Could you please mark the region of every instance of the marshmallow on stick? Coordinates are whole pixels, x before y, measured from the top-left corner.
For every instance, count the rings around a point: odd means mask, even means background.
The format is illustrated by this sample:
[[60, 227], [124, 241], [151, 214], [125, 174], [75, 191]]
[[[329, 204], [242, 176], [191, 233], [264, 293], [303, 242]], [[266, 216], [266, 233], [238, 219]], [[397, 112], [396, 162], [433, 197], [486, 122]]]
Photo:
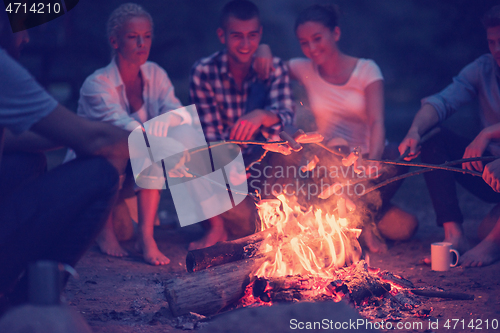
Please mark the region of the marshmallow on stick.
[[319, 161], [319, 159], [315, 154], [313, 158], [313, 159], [307, 163], [307, 165], [301, 167], [300, 170], [304, 173], [313, 170], [316, 166]]

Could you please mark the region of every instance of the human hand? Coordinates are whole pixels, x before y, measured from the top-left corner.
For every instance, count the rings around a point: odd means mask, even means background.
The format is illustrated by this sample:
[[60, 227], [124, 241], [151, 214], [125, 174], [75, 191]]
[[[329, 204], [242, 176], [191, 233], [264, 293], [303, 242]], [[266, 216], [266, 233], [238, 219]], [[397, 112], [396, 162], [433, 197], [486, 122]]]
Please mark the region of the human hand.
[[[480, 157], [482, 156], [485, 150], [489, 143], [489, 140], [483, 132], [480, 132], [476, 137], [467, 147], [464, 152], [463, 159], [469, 158]], [[481, 161], [475, 161], [462, 164], [462, 168], [474, 171], [474, 169], [478, 171], [483, 171], [483, 165]]]
[[259, 130], [263, 123], [265, 115], [263, 114], [262, 110], [257, 109], [240, 117], [237, 121], [233, 126], [230, 132], [230, 140], [237, 140], [246, 141], [251, 139], [255, 134]]
[[402, 155], [406, 153], [407, 149], [410, 149], [410, 153], [404, 158], [407, 162], [417, 157], [420, 153], [420, 144], [421, 138], [417, 131], [410, 130], [402, 141], [399, 146], [398, 149], [401, 155]]
[[182, 122], [182, 118], [178, 115], [173, 113], [167, 113], [160, 116], [161, 117], [154, 118], [148, 121], [144, 125], [147, 134], [159, 137], [167, 137], [169, 128], [177, 126]]
[[165, 165], [166, 170], [168, 170], [168, 176], [172, 178], [179, 178], [186, 177], [190, 178], [195, 176], [188, 172], [189, 170], [190, 169], [185, 166], [185, 163], [189, 162], [190, 158], [189, 152], [185, 151], [185, 152], [181, 158], [179, 159], [177, 163], [172, 166], [170, 170], [168, 169], [170, 166]]
[[273, 65], [273, 58], [271, 50], [269, 46], [265, 44], [260, 44], [255, 54], [255, 58], [253, 63], [253, 67], [258, 76], [259, 80], [268, 80], [269, 76], [275, 69]]
[[500, 180], [499, 182], [500, 174], [500, 159], [498, 159], [494, 161], [487, 164], [484, 169], [482, 178], [483, 178], [488, 185], [490, 185], [495, 192], [500, 192]]

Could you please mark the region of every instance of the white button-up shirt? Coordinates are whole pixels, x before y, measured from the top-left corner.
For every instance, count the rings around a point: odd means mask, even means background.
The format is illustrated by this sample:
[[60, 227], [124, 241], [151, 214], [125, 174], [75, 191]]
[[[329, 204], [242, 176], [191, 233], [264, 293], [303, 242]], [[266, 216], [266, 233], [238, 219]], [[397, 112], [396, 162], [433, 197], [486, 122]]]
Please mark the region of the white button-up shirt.
[[[131, 110], [126, 94], [126, 89], [121, 77], [114, 58], [109, 65], [96, 71], [86, 79], [80, 91], [80, 96], [77, 114], [90, 119], [107, 122], [126, 130], [131, 131], [142, 124], [130, 116]], [[192, 120], [191, 115], [184, 109], [177, 111], [175, 110], [182, 107], [182, 105], [175, 95], [173, 86], [166, 72], [159, 66], [155, 63], [147, 61], [140, 69], [144, 84], [143, 91], [144, 106], [148, 115], [148, 120], [169, 111], [179, 115], [182, 119], [182, 124], [191, 124]]]
[[[128, 131], [132, 131], [142, 124], [132, 117], [130, 106], [126, 94], [126, 89], [114, 58], [109, 65], [96, 71], [86, 79], [80, 91], [77, 114], [86, 118], [106, 122]], [[148, 61], [139, 68], [143, 81], [143, 106], [146, 111], [148, 120], [167, 112], [171, 112], [178, 115], [182, 118], [181, 124], [192, 124], [192, 118], [189, 112], [184, 109], [175, 95], [173, 86], [166, 72], [156, 63]], [[64, 162], [76, 158], [75, 152], [69, 149]]]

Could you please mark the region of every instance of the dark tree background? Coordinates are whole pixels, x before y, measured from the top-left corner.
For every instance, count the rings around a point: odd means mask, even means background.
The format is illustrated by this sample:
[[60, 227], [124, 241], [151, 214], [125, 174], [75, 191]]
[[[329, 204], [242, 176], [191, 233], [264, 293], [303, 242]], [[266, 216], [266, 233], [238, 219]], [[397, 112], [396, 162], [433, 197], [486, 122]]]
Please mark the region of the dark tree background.
[[[341, 24], [342, 34], [340, 46], [345, 53], [355, 56], [374, 59], [382, 69], [386, 85], [387, 120], [389, 137], [400, 137], [406, 131], [422, 97], [436, 92], [445, 87], [461, 68], [488, 50], [484, 31], [479, 20], [485, 11], [500, 1], [478, 0], [337, 0], [342, 13]], [[71, 109], [76, 110], [79, 89], [85, 78], [95, 70], [108, 64], [110, 60], [110, 51], [105, 34], [105, 25], [111, 11], [125, 1], [109, 0], [80, 0], [79, 4], [67, 14], [56, 20], [30, 30], [31, 42], [26, 48], [22, 62], [59, 100]], [[215, 34], [219, 13], [226, 0], [145, 0], [137, 2], [152, 14], [155, 25], [155, 34], [150, 59], [166, 69], [174, 84], [178, 95], [183, 103], [188, 103], [188, 77], [191, 66], [197, 59], [207, 56], [221, 48]], [[314, 2], [306, 0], [254, 0], [261, 10], [264, 29], [263, 41], [270, 44], [275, 54], [285, 59], [302, 55], [293, 30], [294, 21], [298, 12]], [[329, 1], [317, 1], [314, 3], [333, 3]]]

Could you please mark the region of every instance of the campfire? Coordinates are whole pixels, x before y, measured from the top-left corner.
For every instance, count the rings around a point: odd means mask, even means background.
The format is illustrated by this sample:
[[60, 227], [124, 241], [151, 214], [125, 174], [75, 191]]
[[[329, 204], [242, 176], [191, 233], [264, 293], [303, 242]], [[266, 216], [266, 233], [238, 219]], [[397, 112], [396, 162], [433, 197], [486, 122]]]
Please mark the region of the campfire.
[[[428, 317], [432, 309], [418, 309], [422, 303], [420, 296], [459, 299], [473, 299], [472, 295], [442, 292], [436, 288], [416, 289], [412, 282], [390, 272], [370, 267], [368, 255], [363, 253], [358, 241], [361, 231], [359, 227], [361, 219], [355, 213], [356, 206], [346, 194], [337, 192], [347, 185], [357, 185], [360, 181], [350, 183], [344, 179], [343, 183], [334, 182], [322, 189], [317, 198], [329, 203], [327, 210], [317, 204], [304, 207], [296, 196], [283, 193], [274, 195], [277, 199], [260, 200], [257, 204], [261, 225], [260, 231], [252, 235], [233, 241], [222, 242], [205, 249], [189, 251], [186, 260], [186, 269], [191, 273], [166, 281], [165, 290], [170, 309], [175, 317], [194, 312], [206, 316], [242, 307], [265, 306], [283, 302], [324, 301], [338, 302], [343, 300], [352, 304], [365, 319], [376, 321], [399, 321], [407, 318]], [[288, 156], [296, 143], [296, 151], [301, 148], [299, 143], [314, 143], [334, 154], [343, 156], [342, 164], [357, 170], [363, 162], [359, 150], [348, 153], [341, 146], [331, 149], [320, 144], [321, 138], [302, 132], [294, 136], [296, 141], [286, 136], [283, 141], [267, 145], [266, 151], [278, 151]], [[302, 166], [301, 171], [308, 172], [315, 168], [319, 160], [315, 157]], [[394, 177], [365, 191], [364, 195], [402, 177]], [[443, 165], [434, 167], [456, 169]], [[336, 202], [336, 208], [332, 209], [331, 204]], [[407, 175], [425, 172], [421, 170]]]
[[258, 206], [263, 231], [274, 229], [273, 233], [268, 235], [261, 243], [258, 251], [264, 258], [254, 269], [250, 275], [254, 278], [245, 289], [244, 296], [233, 306], [237, 307], [244, 306], [269, 305], [278, 302], [320, 301], [330, 300], [336, 302], [346, 299], [362, 310], [369, 319], [379, 318], [383, 312], [384, 319], [398, 320], [415, 314], [414, 310], [420, 303], [415, 296], [401, 290], [414, 287], [411, 282], [393, 274], [368, 267], [367, 260], [361, 260], [362, 250], [357, 240], [362, 230], [350, 225], [348, 219], [326, 213], [320, 209], [311, 207], [305, 209], [299, 205], [294, 197], [287, 197], [281, 193], [276, 200], [262, 200]]
[[176, 316], [191, 312], [208, 315], [241, 307], [256, 306], [270, 306], [276, 302], [329, 301], [337, 302], [344, 300], [352, 303], [361, 315], [370, 320], [399, 320], [410, 317], [423, 317], [429, 314], [430, 310], [418, 311], [419, 297], [410, 291], [415, 289], [412, 282], [389, 272], [369, 267], [367, 255], [363, 260], [362, 251], [357, 239], [361, 230], [350, 225], [349, 220], [310, 207], [306, 209], [298, 204], [296, 198], [280, 194], [276, 199], [262, 200], [257, 204], [261, 223], [261, 230], [255, 234], [238, 240], [220, 243], [206, 249], [190, 251], [187, 257], [187, 270], [193, 273], [167, 281], [166, 294], [172, 313]]

